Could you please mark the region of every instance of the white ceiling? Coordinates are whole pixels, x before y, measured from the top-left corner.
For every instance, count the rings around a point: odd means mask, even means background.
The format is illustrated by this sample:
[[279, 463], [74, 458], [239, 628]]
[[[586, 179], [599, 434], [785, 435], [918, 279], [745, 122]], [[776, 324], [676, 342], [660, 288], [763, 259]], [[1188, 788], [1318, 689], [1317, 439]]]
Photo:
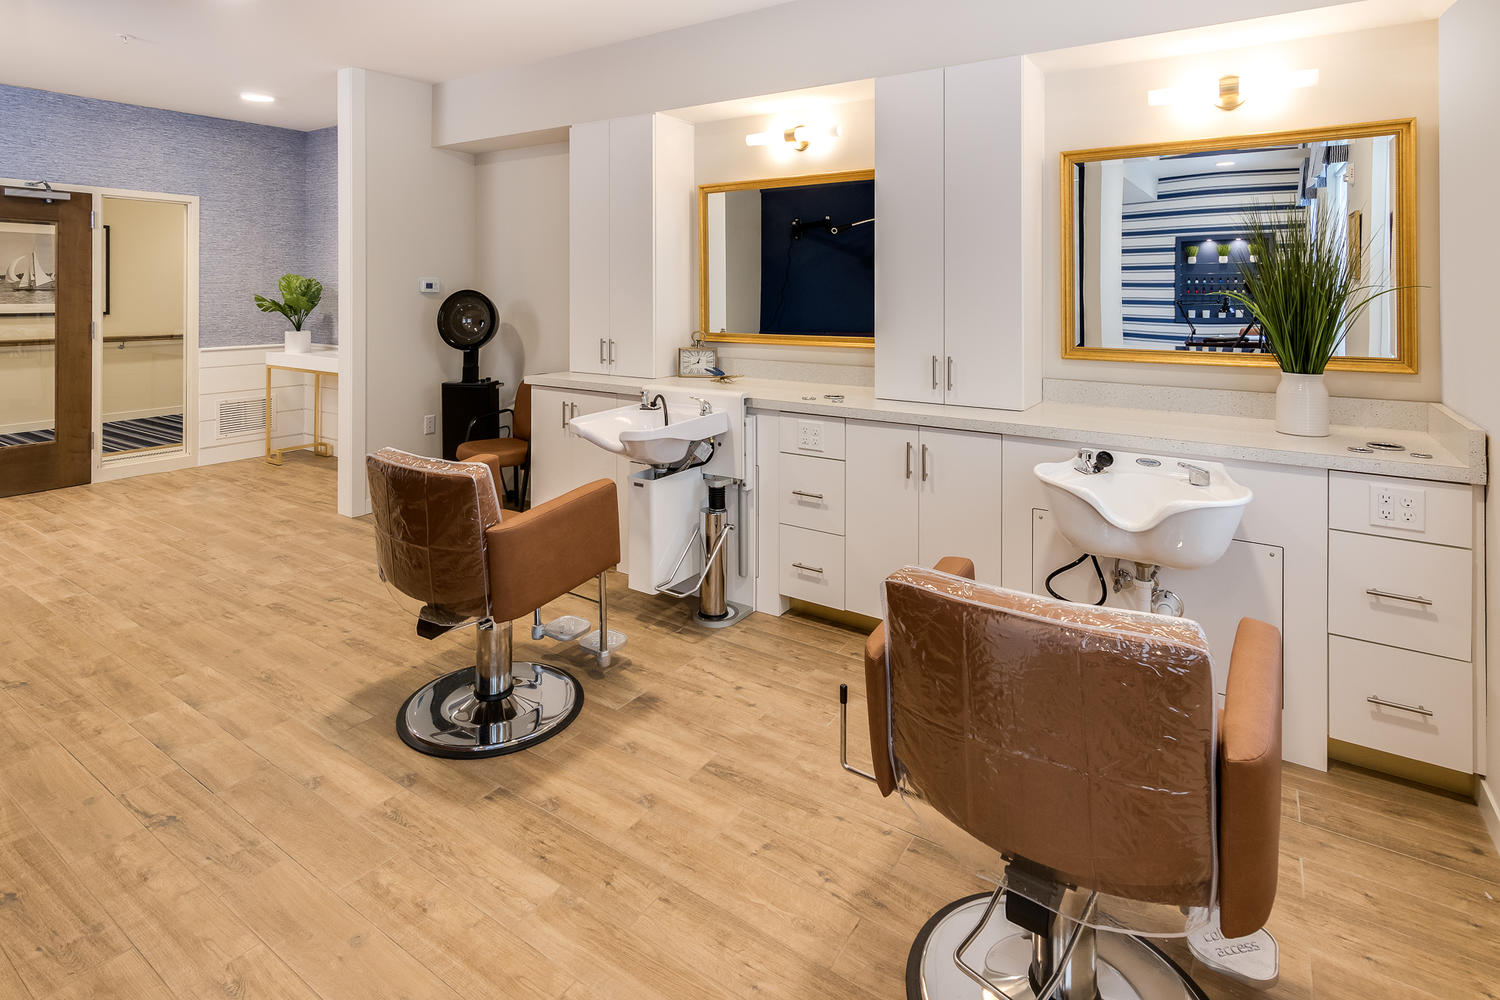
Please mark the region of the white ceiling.
[[[501, 66], [519, 65], [770, 6], [785, 0], [648, 0], [389, 0], [0, 0], [0, 83], [306, 130], [335, 124], [337, 69], [354, 65], [434, 83]], [[273, 94], [275, 104], [253, 106], [237, 96], [245, 89]]]

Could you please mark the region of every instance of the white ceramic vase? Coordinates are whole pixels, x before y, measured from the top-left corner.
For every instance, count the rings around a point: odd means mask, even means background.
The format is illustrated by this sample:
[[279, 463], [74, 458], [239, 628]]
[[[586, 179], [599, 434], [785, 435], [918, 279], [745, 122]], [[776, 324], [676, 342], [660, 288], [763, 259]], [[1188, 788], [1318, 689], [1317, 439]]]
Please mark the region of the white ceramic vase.
[[1283, 372], [1276, 394], [1275, 427], [1278, 432], [1291, 435], [1320, 437], [1329, 435], [1329, 398], [1322, 374], [1300, 374]]
[[284, 349], [286, 353], [301, 354], [310, 351], [311, 339], [310, 331], [301, 331], [289, 330], [284, 333]]

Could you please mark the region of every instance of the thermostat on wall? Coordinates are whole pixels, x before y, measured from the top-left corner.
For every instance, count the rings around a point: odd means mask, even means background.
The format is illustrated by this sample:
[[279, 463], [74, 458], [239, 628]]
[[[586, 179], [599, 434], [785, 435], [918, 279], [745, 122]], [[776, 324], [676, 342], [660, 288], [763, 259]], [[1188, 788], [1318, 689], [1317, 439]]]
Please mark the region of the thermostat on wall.
[[439, 280], [435, 278], [419, 278], [419, 289], [422, 294], [438, 294], [441, 290], [441, 284]]

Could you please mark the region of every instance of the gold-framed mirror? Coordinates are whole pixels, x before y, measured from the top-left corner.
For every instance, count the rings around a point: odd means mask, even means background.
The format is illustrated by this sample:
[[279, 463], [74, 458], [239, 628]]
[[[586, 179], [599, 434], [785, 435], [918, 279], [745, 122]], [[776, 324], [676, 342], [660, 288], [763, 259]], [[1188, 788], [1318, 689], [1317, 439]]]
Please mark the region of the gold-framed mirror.
[[698, 188], [699, 326], [706, 341], [800, 346], [872, 348], [874, 344], [874, 171], [869, 169], [703, 185]]
[[1256, 265], [1247, 236], [1247, 216], [1272, 210], [1304, 211], [1313, 224], [1338, 226], [1364, 282], [1398, 290], [1376, 299], [1355, 324], [1328, 369], [1411, 374], [1418, 370], [1415, 118], [1328, 127], [1063, 152], [1060, 157], [1061, 340], [1064, 359], [1223, 365], [1275, 366], [1251, 314], [1225, 293], [1243, 291], [1244, 273]]

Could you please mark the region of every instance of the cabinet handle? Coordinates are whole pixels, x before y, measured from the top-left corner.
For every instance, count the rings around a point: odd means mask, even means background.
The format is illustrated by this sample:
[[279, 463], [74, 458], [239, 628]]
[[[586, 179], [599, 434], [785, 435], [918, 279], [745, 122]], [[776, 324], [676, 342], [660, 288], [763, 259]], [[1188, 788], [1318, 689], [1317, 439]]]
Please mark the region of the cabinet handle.
[[1410, 596], [1389, 592], [1375, 588], [1368, 588], [1365, 593], [1372, 597], [1402, 601], [1425, 606], [1432, 606], [1434, 602], [1422, 596]]
[[926, 482], [928, 478], [927, 458], [928, 452], [928, 446], [924, 443], [921, 447], [920, 464], [920, 473], [921, 481]]
[[913, 472], [912, 465], [913, 444], [909, 440], [905, 445], [905, 478], [910, 480]]
[[794, 568], [822, 575], [825, 570], [821, 567], [814, 567], [803, 564], [799, 562], [793, 562], [792, 565]]
[[565, 434], [567, 432], [568, 414], [569, 402], [565, 400], [561, 402], [561, 426]]
[[947, 390], [952, 391], [954, 387], [953, 374], [953, 360], [951, 356], [947, 356]]
[[599, 341], [600, 347], [600, 354], [599, 361], [601, 365], [607, 363], [606, 339], [601, 337]]
[[576, 402], [570, 403], [571, 418], [576, 418], [578, 415], [578, 407]]
[[615, 341], [612, 339], [608, 339], [608, 362], [612, 365], [615, 361]]
[[1367, 703], [1408, 712], [1429, 718], [1434, 716], [1434, 712], [1420, 705], [1413, 706], [1386, 700], [1374, 694], [1366, 698]]
[[939, 387], [939, 357], [936, 355], [931, 355], [932, 389], [936, 391]]
[[792, 495], [819, 501], [824, 500], [824, 495], [820, 493], [815, 493], [799, 490], [790, 491]]

